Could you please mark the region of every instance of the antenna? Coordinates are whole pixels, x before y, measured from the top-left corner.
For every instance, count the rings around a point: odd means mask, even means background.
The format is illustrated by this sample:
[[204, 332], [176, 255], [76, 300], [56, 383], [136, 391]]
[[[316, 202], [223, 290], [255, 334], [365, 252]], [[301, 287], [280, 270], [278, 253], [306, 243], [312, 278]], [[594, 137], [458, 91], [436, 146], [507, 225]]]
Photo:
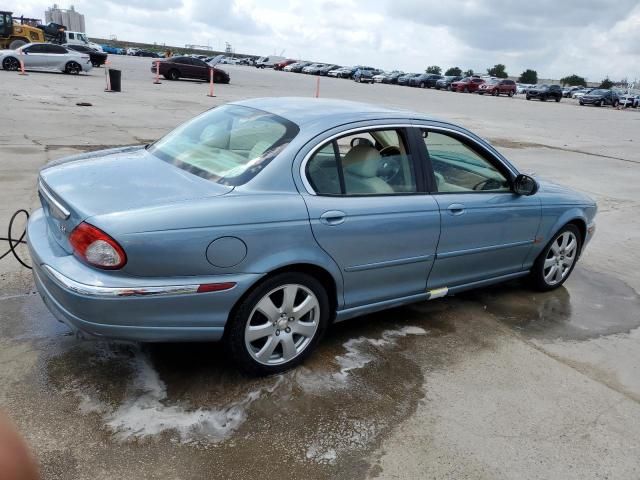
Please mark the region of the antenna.
[[286, 51], [286, 49], [282, 49], [282, 50], [279, 56], [283, 56], [285, 51]]

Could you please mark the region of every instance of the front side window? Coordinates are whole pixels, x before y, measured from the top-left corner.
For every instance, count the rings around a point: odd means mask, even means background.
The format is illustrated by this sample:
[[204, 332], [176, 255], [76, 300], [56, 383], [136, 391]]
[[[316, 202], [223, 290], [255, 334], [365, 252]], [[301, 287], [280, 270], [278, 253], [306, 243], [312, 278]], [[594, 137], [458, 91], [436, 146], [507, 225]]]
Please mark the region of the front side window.
[[438, 192], [443, 193], [488, 192], [511, 192], [510, 183], [506, 176], [502, 173], [489, 161], [477, 152], [455, 137], [434, 131], [423, 130], [422, 134], [431, 162]]
[[298, 126], [282, 117], [253, 108], [235, 105], [226, 105], [206, 112], [179, 127], [148, 147], [148, 151], [160, 159], [199, 176], [224, 185], [240, 185], [245, 183], [256, 175], [289, 144], [299, 131]]
[[381, 129], [360, 132], [341, 137], [326, 144], [314, 154], [307, 164], [306, 171], [307, 178], [316, 193], [320, 195], [389, 195], [415, 193], [417, 190], [412, 160], [404, 136], [403, 129]]

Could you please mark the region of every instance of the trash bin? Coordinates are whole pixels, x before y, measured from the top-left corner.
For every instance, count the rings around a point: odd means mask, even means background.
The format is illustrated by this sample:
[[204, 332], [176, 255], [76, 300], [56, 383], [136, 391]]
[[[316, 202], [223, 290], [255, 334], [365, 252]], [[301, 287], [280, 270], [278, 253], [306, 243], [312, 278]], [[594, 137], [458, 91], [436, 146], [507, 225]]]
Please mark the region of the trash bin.
[[121, 92], [121, 71], [116, 69], [108, 69], [109, 74], [110, 90], [116, 92]]

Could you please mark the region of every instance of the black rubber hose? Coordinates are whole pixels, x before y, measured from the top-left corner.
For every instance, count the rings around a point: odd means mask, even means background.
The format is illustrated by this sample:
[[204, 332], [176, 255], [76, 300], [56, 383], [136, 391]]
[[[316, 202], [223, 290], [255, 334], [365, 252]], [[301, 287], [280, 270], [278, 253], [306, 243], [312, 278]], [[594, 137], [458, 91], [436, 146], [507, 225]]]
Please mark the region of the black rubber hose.
[[19, 214], [24, 214], [27, 221], [29, 218], [29, 213], [23, 209], [19, 209], [11, 217], [9, 223], [7, 237], [0, 237], [0, 241], [7, 241], [9, 244], [9, 250], [0, 255], [0, 260], [1, 260], [11, 253], [19, 263], [29, 269], [33, 268], [25, 262], [19, 255], [16, 248], [19, 244], [26, 244], [25, 238], [26, 234], [26, 227], [18, 239], [13, 238], [13, 225], [16, 218]]

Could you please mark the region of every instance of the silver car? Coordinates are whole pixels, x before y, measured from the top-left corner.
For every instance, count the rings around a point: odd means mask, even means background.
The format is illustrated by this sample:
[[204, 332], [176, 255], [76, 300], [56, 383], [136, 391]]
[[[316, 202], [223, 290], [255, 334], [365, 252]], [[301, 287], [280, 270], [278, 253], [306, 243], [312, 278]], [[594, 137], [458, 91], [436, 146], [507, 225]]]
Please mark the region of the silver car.
[[59, 45], [48, 43], [31, 43], [22, 46], [15, 50], [0, 50], [0, 64], [4, 70], [16, 71], [20, 69], [20, 60], [24, 61], [24, 68], [27, 70], [57, 70], [69, 74], [78, 74], [81, 72], [88, 72], [93, 68], [89, 54], [74, 51]]

